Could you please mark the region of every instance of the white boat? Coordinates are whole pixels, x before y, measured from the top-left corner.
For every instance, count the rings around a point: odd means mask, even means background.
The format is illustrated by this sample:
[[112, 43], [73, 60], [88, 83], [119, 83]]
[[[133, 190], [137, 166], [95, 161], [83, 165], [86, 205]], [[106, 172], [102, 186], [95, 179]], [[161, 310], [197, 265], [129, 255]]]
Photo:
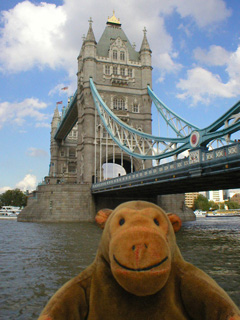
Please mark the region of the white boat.
[[204, 218], [206, 215], [206, 211], [199, 210], [195, 210], [194, 213], [197, 219], [198, 218]]
[[21, 208], [20, 207], [10, 206], [2, 206], [2, 208], [0, 210], [0, 219], [16, 219], [18, 215], [21, 211]]
[[216, 210], [211, 212], [207, 212], [206, 217], [240, 217], [240, 210], [236, 209], [237, 210]]

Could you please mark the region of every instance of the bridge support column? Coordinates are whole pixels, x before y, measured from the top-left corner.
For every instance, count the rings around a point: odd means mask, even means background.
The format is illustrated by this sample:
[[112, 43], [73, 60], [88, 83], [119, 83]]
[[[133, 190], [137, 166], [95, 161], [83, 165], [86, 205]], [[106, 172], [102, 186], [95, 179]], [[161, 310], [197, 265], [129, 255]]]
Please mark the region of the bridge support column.
[[67, 222], [93, 221], [96, 213], [95, 205], [93, 197], [91, 193], [91, 184], [50, 184], [48, 185], [41, 185], [33, 194], [29, 196], [27, 205], [21, 212], [18, 217], [18, 221], [23, 222], [52, 222], [69, 221]]
[[195, 215], [191, 209], [185, 206], [185, 194], [169, 194], [167, 195], [158, 195], [157, 198], [157, 205], [158, 205], [164, 210], [168, 213], [174, 213], [178, 215], [182, 220], [183, 221], [191, 221], [196, 219]]

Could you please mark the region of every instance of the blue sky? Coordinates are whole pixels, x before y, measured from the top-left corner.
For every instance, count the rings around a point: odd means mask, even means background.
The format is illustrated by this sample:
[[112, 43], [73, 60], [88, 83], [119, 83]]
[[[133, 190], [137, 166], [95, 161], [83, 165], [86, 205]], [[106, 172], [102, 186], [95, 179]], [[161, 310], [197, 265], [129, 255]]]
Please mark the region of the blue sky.
[[[153, 72], [153, 89], [164, 103], [181, 116], [190, 122], [202, 128], [210, 124], [240, 99], [240, 2], [236, 0], [168, 0], [124, 0], [120, 1], [112, 0], [98, 0], [28, 1], [2, 0], [0, 4], [0, 170], [0, 192], [17, 187], [23, 190], [31, 190], [48, 174], [50, 138], [50, 123], [57, 101], [67, 102], [67, 97], [76, 91], [77, 58], [82, 44], [82, 36], [87, 33], [89, 16], [93, 18], [93, 29], [97, 42], [104, 29], [108, 16], [111, 16], [114, 8], [117, 17], [121, 19], [122, 27], [131, 43], [135, 42], [138, 51], [143, 37], [143, 28], [147, 27], [147, 37], [152, 50]], [[157, 133], [155, 118], [153, 132]], [[68, 91], [60, 90], [67, 85]]]

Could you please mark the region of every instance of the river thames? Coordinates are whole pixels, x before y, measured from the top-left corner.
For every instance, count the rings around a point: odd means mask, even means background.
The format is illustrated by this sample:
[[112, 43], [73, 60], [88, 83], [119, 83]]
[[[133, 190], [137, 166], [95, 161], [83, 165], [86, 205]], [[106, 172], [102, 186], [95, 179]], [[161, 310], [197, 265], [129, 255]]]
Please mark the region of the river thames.
[[[23, 223], [15, 221], [0, 220], [0, 320], [32, 320], [37, 319], [43, 307], [57, 289], [88, 266], [94, 259], [102, 231], [95, 224], [89, 223]], [[195, 221], [184, 223], [182, 229], [177, 235], [177, 241], [184, 258], [206, 272], [217, 281], [220, 286], [226, 290], [236, 304], [240, 307], [240, 217], [234, 218], [200, 218]]]

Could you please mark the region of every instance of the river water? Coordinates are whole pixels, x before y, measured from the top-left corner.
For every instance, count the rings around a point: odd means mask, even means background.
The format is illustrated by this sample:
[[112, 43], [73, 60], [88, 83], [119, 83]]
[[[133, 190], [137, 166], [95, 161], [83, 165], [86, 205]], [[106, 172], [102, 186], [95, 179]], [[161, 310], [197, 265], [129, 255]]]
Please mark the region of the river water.
[[[93, 261], [102, 231], [96, 225], [89, 223], [23, 223], [12, 221], [0, 220], [0, 320], [32, 320], [37, 319], [43, 307], [55, 291], [67, 281], [79, 273]], [[177, 235], [177, 241], [184, 258], [205, 271], [219, 283], [228, 293], [240, 308], [240, 218], [199, 218], [198, 220], [184, 223], [182, 229]]]

